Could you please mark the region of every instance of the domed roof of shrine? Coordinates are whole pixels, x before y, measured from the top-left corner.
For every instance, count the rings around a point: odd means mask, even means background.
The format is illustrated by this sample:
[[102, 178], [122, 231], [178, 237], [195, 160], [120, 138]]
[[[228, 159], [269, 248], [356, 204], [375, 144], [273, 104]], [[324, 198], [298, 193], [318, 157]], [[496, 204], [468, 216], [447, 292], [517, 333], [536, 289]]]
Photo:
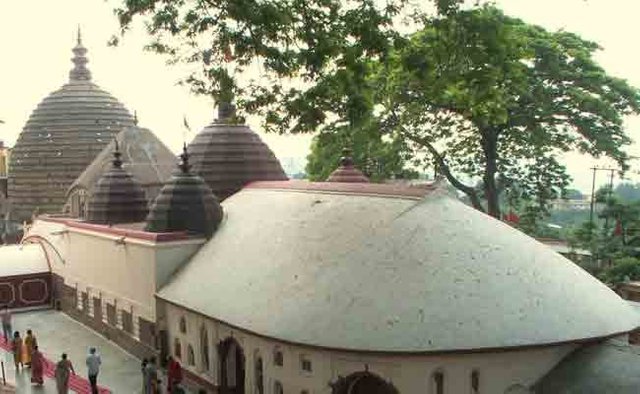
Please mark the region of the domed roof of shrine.
[[10, 167], [11, 171], [8, 190], [15, 216], [24, 219], [29, 217], [36, 209], [42, 213], [59, 213], [65, 201], [66, 191], [72, 183], [124, 126], [133, 126], [133, 117], [118, 100], [92, 82], [90, 72], [86, 66], [88, 60], [86, 56], [87, 51], [78, 32], [77, 44], [73, 49], [73, 59], [74, 67], [70, 72], [68, 82], [42, 100], [31, 114], [12, 151]]
[[271, 150], [254, 131], [245, 124], [234, 123], [235, 113], [233, 105], [222, 103], [218, 111], [218, 118], [199, 132], [189, 146], [189, 150], [194, 172], [202, 177], [211, 188], [213, 192], [221, 201], [233, 194], [252, 181], [281, 180], [287, 179], [279, 161]]
[[164, 232], [185, 231], [192, 234], [209, 237], [214, 233], [222, 219], [223, 211], [218, 200], [209, 187], [201, 177], [190, 171], [189, 156], [186, 145], [181, 156], [182, 161], [179, 168], [161, 190], [154, 202], [147, 218], [145, 231], [160, 233]]
[[97, 181], [112, 165], [112, 153], [117, 142], [122, 156], [123, 166], [148, 193], [157, 190], [155, 194], [146, 196], [151, 200], [155, 199], [158, 191], [170, 177], [175, 167], [175, 156], [154, 133], [147, 129], [137, 126], [126, 127], [121, 131], [115, 137], [73, 183], [67, 192], [67, 199], [76, 188], [90, 190], [95, 186]]
[[364, 183], [368, 183], [369, 179], [359, 169], [355, 167], [351, 154], [351, 150], [345, 148], [343, 151], [339, 166], [336, 170], [333, 171], [327, 179], [327, 182], [343, 182]]
[[638, 323], [636, 312], [612, 290], [572, 262], [518, 230], [468, 206], [450, 195], [441, 187], [420, 188], [386, 184], [362, 183], [316, 183], [288, 181], [284, 182], [254, 182], [224, 202], [225, 219], [214, 235], [158, 294], [160, 298], [251, 333], [291, 343], [332, 349], [410, 353], [489, 350], [548, 345], [606, 337], [635, 329]]
[[136, 223], [144, 220], [148, 212], [147, 203], [144, 191], [138, 181], [126, 170], [122, 166], [121, 154], [116, 143], [111, 168], [103, 174], [94, 187], [88, 203], [88, 208], [87, 212], [88, 222], [102, 224]]

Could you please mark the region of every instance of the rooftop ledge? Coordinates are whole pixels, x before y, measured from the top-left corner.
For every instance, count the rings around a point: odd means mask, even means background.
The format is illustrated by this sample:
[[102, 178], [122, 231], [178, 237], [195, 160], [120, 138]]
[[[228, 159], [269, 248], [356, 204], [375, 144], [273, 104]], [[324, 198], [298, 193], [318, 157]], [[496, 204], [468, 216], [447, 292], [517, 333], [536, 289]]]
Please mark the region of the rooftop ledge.
[[312, 182], [301, 180], [289, 180], [287, 181], [257, 181], [249, 184], [244, 188], [249, 189], [288, 190], [294, 191], [345, 194], [366, 195], [388, 197], [393, 197], [415, 199], [421, 199], [427, 194], [439, 188], [438, 182], [427, 183], [412, 185], [388, 183], [360, 183], [338, 182]]
[[204, 237], [191, 235], [184, 231], [160, 233], [148, 232], [143, 230], [144, 223], [118, 224], [110, 225], [89, 223], [76, 219], [64, 217], [57, 217], [45, 215], [37, 217], [40, 220], [63, 224], [70, 228], [91, 231], [107, 235], [136, 239], [156, 243], [180, 241], [200, 239], [204, 239]]

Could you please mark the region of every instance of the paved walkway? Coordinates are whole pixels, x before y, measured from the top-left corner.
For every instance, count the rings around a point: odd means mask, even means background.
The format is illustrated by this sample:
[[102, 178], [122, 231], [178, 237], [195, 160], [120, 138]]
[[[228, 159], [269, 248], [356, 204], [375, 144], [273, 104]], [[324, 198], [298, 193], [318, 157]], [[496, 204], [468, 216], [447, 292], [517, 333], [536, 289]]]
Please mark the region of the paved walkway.
[[[49, 310], [18, 313], [13, 315], [13, 330], [19, 330], [23, 336], [27, 329], [31, 329], [37, 338], [40, 349], [46, 357], [56, 362], [65, 351], [72, 362], [77, 373], [82, 376], [86, 376], [85, 358], [89, 347], [93, 346], [97, 348], [102, 358], [102, 365], [98, 380], [100, 385], [109, 389], [115, 394], [137, 394], [141, 392], [141, 384], [140, 361], [122, 349], [71, 318], [60, 312]], [[45, 378], [45, 383], [43, 387], [32, 386], [30, 382], [30, 373], [28, 369], [15, 373], [12, 354], [2, 350], [0, 357], [4, 364], [8, 382], [15, 382], [17, 388], [16, 393], [27, 394], [35, 393], [44, 394], [56, 394], [55, 380]]]

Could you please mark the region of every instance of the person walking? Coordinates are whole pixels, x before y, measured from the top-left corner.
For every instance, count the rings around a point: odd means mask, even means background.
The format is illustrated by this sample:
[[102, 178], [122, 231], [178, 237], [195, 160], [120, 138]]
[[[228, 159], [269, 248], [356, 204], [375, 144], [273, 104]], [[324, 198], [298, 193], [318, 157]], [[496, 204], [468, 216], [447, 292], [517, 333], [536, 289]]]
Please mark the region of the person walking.
[[13, 337], [12, 343], [11, 345], [16, 371], [18, 371], [19, 367], [23, 367], [23, 355], [22, 357], [23, 349], [23, 342], [19, 332], [15, 331]]
[[44, 356], [42, 354], [38, 349], [38, 345], [35, 345], [31, 357], [31, 382], [36, 384], [40, 386], [43, 385]]
[[86, 359], [87, 370], [88, 372], [88, 377], [91, 387], [92, 394], [98, 394], [97, 379], [101, 363], [101, 357], [98, 355], [95, 347], [91, 347], [89, 350], [89, 353]]
[[147, 386], [147, 374], [146, 367], [148, 363], [148, 362], [147, 358], [143, 358], [141, 365], [142, 383], [142, 393], [145, 394], [148, 392]]
[[156, 357], [152, 356], [149, 361], [145, 368], [146, 386], [146, 390], [145, 394], [158, 394], [159, 392], [158, 377], [158, 373], [156, 363]]
[[8, 306], [4, 305], [1, 315], [2, 328], [4, 337], [6, 342], [8, 343], [11, 341], [12, 335], [12, 328], [11, 319], [12, 321], [10, 310], [9, 312]]
[[27, 329], [27, 334], [24, 339], [24, 343], [23, 360], [24, 364], [28, 367], [31, 367], [32, 358], [32, 354], [34, 349], [37, 345], [37, 339], [33, 334], [31, 329]]
[[56, 364], [55, 373], [55, 377], [57, 388], [58, 394], [69, 394], [69, 378], [71, 373], [75, 374], [73, 366], [70, 360], [67, 359], [67, 354], [63, 353], [61, 356], [61, 360]]
[[182, 380], [182, 369], [180, 363], [171, 356], [168, 357], [167, 372], [167, 391], [169, 394], [174, 393], [174, 391], [178, 387]]

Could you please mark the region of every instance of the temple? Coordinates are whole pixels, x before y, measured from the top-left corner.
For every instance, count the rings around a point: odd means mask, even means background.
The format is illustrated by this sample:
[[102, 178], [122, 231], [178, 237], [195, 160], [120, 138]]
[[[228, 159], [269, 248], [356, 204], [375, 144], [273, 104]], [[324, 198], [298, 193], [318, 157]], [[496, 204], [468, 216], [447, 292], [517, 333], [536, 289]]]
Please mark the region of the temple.
[[372, 182], [355, 166], [347, 148], [334, 171], [323, 183], [287, 179], [274, 153], [249, 126], [237, 123], [232, 103], [219, 103], [218, 117], [185, 146], [177, 159], [150, 130], [140, 128], [125, 108], [91, 82], [84, 48], [78, 38], [70, 81], [39, 104], [26, 125], [11, 156], [8, 193], [14, 215], [31, 218], [18, 245], [0, 246], [0, 304], [16, 308], [57, 308], [140, 358], [172, 356], [182, 362], [188, 386], [208, 392], [242, 394], [286, 393], [377, 394], [414, 393], [487, 393], [636, 392], [640, 361], [627, 338], [640, 327], [640, 310], [559, 253], [513, 228], [464, 204], [439, 181], [414, 185]]

